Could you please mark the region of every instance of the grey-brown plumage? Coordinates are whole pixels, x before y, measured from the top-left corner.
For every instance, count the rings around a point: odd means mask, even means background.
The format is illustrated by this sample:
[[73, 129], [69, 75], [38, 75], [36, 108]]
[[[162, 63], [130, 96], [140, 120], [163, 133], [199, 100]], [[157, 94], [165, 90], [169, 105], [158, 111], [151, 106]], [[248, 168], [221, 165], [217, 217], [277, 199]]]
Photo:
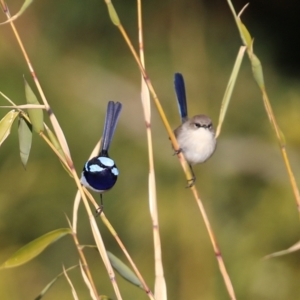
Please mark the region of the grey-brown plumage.
[[216, 148], [216, 144], [215, 131], [211, 120], [208, 116], [204, 115], [197, 115], [189, 119], [185, 120], [174, 132], [181, 150], [189, 164], [192, 165], [205, 162], [214, 152]]
[[[180, 117], [182, 124], [177, 129], [173, 130], [176, 137], [180, 148], [177, 152], [182, 152], [189, 165], [191, 166], [196, 164], [205, 162], [214, 152], [216, 148], [216, 144], [215, 131], [211, 119], [207, 116], [202, 114], [194, 116], [190, 120], [188, 117], [188, 113], [184, 80], [182, 74], [176, 72], [174, 78], [174, 83]], [[193, 177], [189, 181], [188, 187], [191, 187], [194, 183], [196, 179], [192, 167], [191, 168]]]

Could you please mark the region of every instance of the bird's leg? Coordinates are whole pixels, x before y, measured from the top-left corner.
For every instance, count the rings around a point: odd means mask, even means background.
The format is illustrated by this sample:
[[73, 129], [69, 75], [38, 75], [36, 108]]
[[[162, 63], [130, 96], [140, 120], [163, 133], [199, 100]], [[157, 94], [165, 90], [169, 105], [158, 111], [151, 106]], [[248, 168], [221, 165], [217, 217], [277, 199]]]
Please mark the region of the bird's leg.
[[176, 155], [180, 154], [182, 151], [182, 150], [180, 147], [178, 150], [174, 150], [173, 156]]
[[[188, 186], [187, 184], [186, 188], [190, 188], [195, 184], [196, 178], [196, 177], [194, 173], [191, 165], [189, 164], [192, 175], [192, 178], [187, 180], [188, 182]], [[174, 154], [172, 155], [179, 155], [177, 154], [182, 153], [182, 149], [180, 147], [178, 150], [174, 150]]]
[[187, 184], [186, 188], [190, 188], [195, 184], [196, 178], [195, 174], [194, 173], [193, 169], [191, 165], [190, 166], [189, 164], [192, 175], [192, 178], [187, 180], [188, 182], [188, 186]]
[[103, 211], [104, 208], [102, 196], [102, 192], [100, 195], [100, 205], [96, 210], [96, 217], [100, 215]]

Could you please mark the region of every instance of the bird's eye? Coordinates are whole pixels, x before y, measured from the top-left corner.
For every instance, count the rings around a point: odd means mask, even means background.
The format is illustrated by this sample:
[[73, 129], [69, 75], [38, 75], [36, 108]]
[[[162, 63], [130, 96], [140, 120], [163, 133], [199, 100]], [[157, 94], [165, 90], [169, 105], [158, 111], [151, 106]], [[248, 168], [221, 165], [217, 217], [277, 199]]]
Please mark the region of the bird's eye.
[[194, 123], [196, 128], [200, 128], [201, 126], [201, 124], [199, 123]]
[[213, 128], [212, 127], [212, 124], [210, 124], [206, 127], [209, 129]]

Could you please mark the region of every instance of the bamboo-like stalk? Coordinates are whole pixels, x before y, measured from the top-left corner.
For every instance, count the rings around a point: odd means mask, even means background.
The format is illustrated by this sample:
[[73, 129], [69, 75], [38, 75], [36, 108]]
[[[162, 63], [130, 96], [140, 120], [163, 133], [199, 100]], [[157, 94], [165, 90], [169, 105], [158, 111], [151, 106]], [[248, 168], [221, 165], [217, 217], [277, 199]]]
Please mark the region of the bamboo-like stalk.
[[103, 211], [100, 216], [101, 216], [102, 221], [109, 230], [117, 242], [124, 254], [128, 260], [134, 271], [141, 283], [145, 292], [151, 300], [155, 300], [155, 299], [152, 292], [146, 283], [144, 279], [136, 266], [128, 252], [120, 238], [117, 233], [114, 229], [109, 221], [106, 217]]
[[[119, 30], [131, 52], [134, 58], [138, 65], [139, 69], [148, 88], [158, 111], [163, 123], [172, 143], [174, 150], [179, 150], [179, 146], [172, 129], [171, 128], [165, 114], [161, 104], [149, 78], [128, 36], [124, 28], [121, 23], [112, 3], [110, 0], [104, 0], [107, 5], [109, 14], [111, 19], [113, 23]], [[207, 225], [206, 227], [212, 244], [216, 254], [220, 272], [223, 278], [228, 293], [230, 297], [230, 299], [234, 300], [236, 299], [233, 287], [229, 276], [224, 263], [219, 247], [216, 247], [217, 244], [216, 239], [211, 227], [208, 222], [208, 218], [205, 211], [201, 200], [199, 196], [194, 193], [198, 190], [193, 185], [192, 190], [196, 201], [201, 214]], [[184, 171], [187, 180], [189, 180], [193, 177], [191, 169], [189, 165], [180, 151], [177, 155]]]
[[[132, 267], [133, 270], [137, 276], [143, 286], [143, 288], [145, 292], [151, 300], [155, 300], [152, 292], [145, 281], [137, 267], [128, 252], [125, 246], [114, 228], [105, 215], [103, 211], [100, 216], [103, 223], [107, 228], [113, 237], [114, 237], [120, 248], [123, 252], [128, 261]], [[82, 188], [92, 204], [94, 205], [94, 206], [96, 210], [99, 206], [89, 191], [84, 187]], [[78, 197], [79, 191], [78, 192], [76, 198]]]
[[[57, 137], [57, 138], [64, 153], [65, 157], [61, 156], [57, 150], [55, 152], [71, 173], [80, 192], [89, 217], [90, 222], [93, 235], [103, 261], [105, 265], [116, 295], [118, 300], [122, 300], [122, 298], [118, 286], [116, 282], [115, 275], [107, 255], [104, 244], [95, 220], [90, 208], [86, 197], [84, 193], [79, 179], [76, 172], [71, 156], [68, 145], [62, 130], [46, 98], [27, 53], [13, 21], [10, 21], [9, 23], [16, 38], [22, 53], [28, 66], [30, 72], [35, 83], [41, 98], [44, 104]], [[89, 281], [92, 289], [91, 292], [97, 299], [99, 298], [98, 293], [85, 258], [81, 248], [77, 240], [76, 241], [77, 235], [72, 235], [79, 254], [86, 275]], [[10, 19], [10, 13], [8, 7], [4, 1], [0, 0], [0, 4], [8, 20]], [[47, 140], [49, 145], [52, 144], [41, 131], [40, 136]], [[56, 147], [52, 147], [53, 150]]]
[[[157, 205], [157, 196], [156, 187], [155, 172], [153, 152], [153, 146], [151, 126], [151, 111], [150, 98], [149, 91], [143, 78], [143, 76], [141, 73], [141, 97], [145, 120], [146, 128], [147, 139], [148, 149], [149, 171], [148, 183], [149, 195], [149, 203], [150, 213], [152, 221], [154, 252], [155, 285], [154, 293], [156, 300], [167, 300], [167, 290], [162, 260], [161, 239], [160, 241], [159, 223]], [[143, 32], [142, 17], [142, 7], [141, 0], [137, 0], [138, 16], [138, 30], [139, 50], [140, 62], [145, 69], [144, 48]]]
[[292, 170], [291, 166], [286, 149], [286, 145], [285, 141], [284, 136], [278, 124], [271, 105], [266, 89], [261, 62], [255, 54], [253, 50], [253, 40], [245, 25], [241, 21], [240, 17], [243, 12], [248, 4], [244, 6], [239, 14], [237, 15], [233, 6], [230, 0], [227, 0], [229, 6], [231, 10], [241, 37], [242, 43], [246, 46], [249, 59], [251, 64], [253, 76], [262, 94], [262, 98], [265, 108], [268, 117], [272, 127], [274, 129], [276, 137], [278, 141], [279, 147], [288, 175], [295, 199], [298, 212], [300, 218], [300, 196], [299, 189], [296, 182], [294, 174]]
[[195, 186], [195, 185], [191, 187], [192, 191], [197, 204], [199, 209], [200, 210], [208, 233], [211, 241], [215, 256], [217, 260], [219, 268], [221, 273], [230, 298], [230, 299], [235, 300], [236, 298], [234, 290], [228, 273], [223, 259], [221, 251], [216, 239], [212, 228], [207, 215], [203, 204], [200, 198], [197, 190]]
[[[72, 224], [75, 226], [73, 228], [70, 224], [70, 229], [71, 227], [73, 232], [72, 235], [73, 239], [78, 251], [80, 258], [83, 263], [83, 268], [86, 274], [90, 281], [90, 283], [93, 289], [94, 296], [98, 297], [98, 294], [90, 272], [89, 267], [86, 260], [83, 252], [78, 240], [76, 231], [77, 232], [76, 228], [77, 222], [76, 222]], [[65, 159], [65, 157], [61, 155], [61, 153], [54, 146], [49, 139], [44, 133], [45, 132], [40, 132], [40, 137], [44, 139], [44, 140], [53, 151], [58, 157], [64, 165], [67, 170], [71, 173], [71, 170]], [[27, 115], [23, 113], [19, 106], [15, 105], [15, 103], [7, 97], [1, 93], [9, 102], [21, 112], [22, 112], [22, 116], [30, 123], [30, 119]], [[77, 213], [76, 213], [74, 218], [74, 220], [77, 215]], [[43, 125], [47, 128], [46, 124]]]
[[[145, 281], [137, 267], [128, 252], [122, 241], [114, 228], [105, 215], [103, 211], [100, 216], [103, 223], [107, 228], [113, 237], [114, 237], [120, 248], [123, 252], [128, 261], [132, 267], [133, 270], [140, 281], [142, 285], [145, 292], [151, 300], [155, 300], [152, 292]], [[79, 206], [80, 200], [80, 192], [78, 189], [75, 199], [74, 203], [73, 216], [73, 226], [75, 233], [76, 231], [76, 227], [77, 211]], [[83, 188], [84, 192], [90, 201], [94, 206], [96, 211], [99, 207], [99, 206], [95, 199], [93, 197], [89, 190], [84, 187]], [[90, 159], [96, 155], [99, 151], [100, 145], [100, 140], [94, 148], [89, 158]]]

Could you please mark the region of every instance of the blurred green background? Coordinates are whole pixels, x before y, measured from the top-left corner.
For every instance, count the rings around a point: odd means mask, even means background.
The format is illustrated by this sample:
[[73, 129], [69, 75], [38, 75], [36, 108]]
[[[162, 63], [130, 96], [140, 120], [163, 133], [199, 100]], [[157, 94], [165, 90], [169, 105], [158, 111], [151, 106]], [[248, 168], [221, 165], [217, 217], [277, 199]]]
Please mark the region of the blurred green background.
[[[16, 23], [48, 100], [61, 125], [69, 144], [78, 174], [102, 132], [107, 100], [120, 100], [124, 106], [110, 152], [119, 167], [121, 174], [113, 190], [104, 195], [105, 213], [117, 231], [149, 285], [153, 288], [154, 274], [152, 232], [147, 200], [148, 164], [145, 129], [140, 99], [140, 77], [138, 68], [117, 29], [110, 22], [104, 1], [36, 1]], [[300, 299], [299, 270], [299, 252], [266, 261], [261, 260], [267, 254], [287, 248], [299, 240], [299, 219], [292, 192], [278, 146], [264, 109], [259, 91], [252, 78], [247, 57], [243, 63], [215, 154], [207, 163], [195, 167], [198, 187], [218, 241], [238, 299]], [[182, 72], [185, 76], [190, 115], [205, 113], [211, 116], [216, 127], [222, 97], [240, 45], [240, 39], [226, 1], [179, 0], [175, 1], [148, 1], [143, 4], [146, 65], [147, 70], [172, 126], [178, 126], [179, 120], [173, 87], [173, 72]], [[158, 203], [164, 267], [169, 299], [229, 299], [227, 295], [207, 233], [192, 194], [185, 187], [185, 179], [156, 110], [153, 105], [152, 123], [157, 181]], [[16, 123], [11, 134], [0, 149], [0, 258], [3, 262], [17, 249], [46, 232], [67, 226], [66, 215], [71, 216], [76, 187], [46, 144], [35, 133], [32, 150], [26, 172], [20, 163]], [[298, 64], [293, 58], [297, 52], [286, 43], [286, 34], [295, 35], [296, 27], [288, 27], [295, 8], [283, 9], [278, 1], [267, 2], [271, 5], [263, 10], [260, 1], [254, 1], [244, 14], [244, 20], [255, 40], [255, 51], [262, 62], [269, 95], [280, 126], [285, 135], [292, 166], [298, 183], [300, 176], [299, 162], [300, 138], [299, 130], [300, 114]], [[18, 268], [0, 271], [1, 299], [32, 299], [65, 267], [77, 264], [78, 256], [71, 237], [67, 237], [50, 247], [35, 260]], [[23, 73], [33, 88], [34, 86], [22, 55], [9, 26], [1, 26], [0, 31], [0, 90], [18, 104], [25, 103]], [[113, 1], [125, 28], [137, 49], [136, 1]], [[103, 264], [94, 250], [85, 250], [99, 292], [115, 298]], [[63, 278], [50, 290], [44, 299], [72, 299], [71, 290]], [[79, 236], [81, 244], [92, 244], [93, 240], [85, 210], [80, 207]], [[118, 277], [123, 299], [148, 299], [144, 293]], [[122, 258], [122, 253], [99, 219], [98, 221], [107, 249]], [[77, 269], [70, 274], [81, 299], [89, 299], [88, 292]], [[7, 1], [13, 15], [21, 7], [22, 1]], [[245, 3], [235, 0], [236, 11], [240, 10]], [[0, 118], [8, 111], [1, 109]], [[2, 98], [0, 105], [8, 105]]]

